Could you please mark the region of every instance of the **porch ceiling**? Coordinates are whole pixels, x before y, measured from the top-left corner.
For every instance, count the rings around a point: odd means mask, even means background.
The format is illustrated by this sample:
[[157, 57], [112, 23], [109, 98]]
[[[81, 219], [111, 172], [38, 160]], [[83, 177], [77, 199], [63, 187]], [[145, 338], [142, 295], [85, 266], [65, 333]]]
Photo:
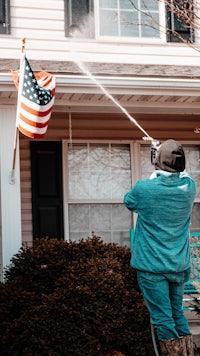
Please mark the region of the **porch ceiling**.
[[[101, 85], [125, 108], [130, 112], [141, 113], [171, 113], [196, 115], [200, 115], [200, 79], [173, 79], [151, 78], [116, 77], [100, 76], [95, 78], [97, 82]], [[94, 83], [91, 79], [85, 76], [75, 75], [56, 75], [56, 97], [54, 107], [54, 111], [65, 111], [70, 107], [71, 111], [96, 112], [119, 112], [119, 110], [109, 98], [105, 94], [99, 86]], [[0, 107], [16, 105], [17, 101], [17, 91], [13, 83], [11, 75], [6, 73], [0, 73]]]

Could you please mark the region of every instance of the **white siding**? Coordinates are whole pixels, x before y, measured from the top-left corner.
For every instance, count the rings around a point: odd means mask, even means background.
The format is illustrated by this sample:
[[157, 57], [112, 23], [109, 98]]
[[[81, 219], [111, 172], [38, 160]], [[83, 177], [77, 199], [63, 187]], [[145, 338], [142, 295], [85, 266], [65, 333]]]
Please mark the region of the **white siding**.
[[[18, 58], [21, 47], [21, 40], [24, 36], [27, 40], [26, 47], [27, 51], [33, 48], [36, 52], [45, 45], [50, 51], [53, 48], [57, 41], [62, 41], [65, 39], [64, 28], [64, 0], [58, 0], [43, 2], [38, 0], [34, 1], [13, 0], [11, 3], [11, 35], [0, 36], [1, 51], [1, 58]], [[35, 52], [32, 58], [38, 58], [38, 56]], [[46, 59], [48, 59], [48, 49], [46, 55]], [[32, 46], [32, 42], [36, 46]]]
[[59, 0], [43, 1], [37, 0], [33, 1], [15, 0], [11, 0], [11, 35], [0, 35], [1, 58], [14, 58], [18, 60], [21, 47], [21, 40], [24, 36], [27, 39], [26, 46], [27, 55], [29, 59], [52, 60], [68, 61], [73, 59], [78, 56], [79, 60], [86, 61], [124, 63], [153, 64], [182, 65], [199, 66], [199, 53], [189, 46], [179, 43], [174, 44], [166, 43], [162, 40], [154, 40], [144, 41], [129, 39], [123, 41], [117, 38], [91, 40], [66, 38], [65, 33], [64, 8], [64, 0]]
[[21, 215], [20, 192], [20, 184], [19, 161], [19, 146], [17, 150], [15, 172], [15, 184], [10, 184], [10, 174], [12, 169], [15, 129], [16, 113], [14, 109], [0, 109], [0, 185], [0, 211], [2, 227], [0, 232], [1, 242], [1, 247], [0, 249], [3, 257], [1, 261], [1, 267], [5, 267], [10, 264], [10, 260], [13, 255], [16, 254], [21, 246]]

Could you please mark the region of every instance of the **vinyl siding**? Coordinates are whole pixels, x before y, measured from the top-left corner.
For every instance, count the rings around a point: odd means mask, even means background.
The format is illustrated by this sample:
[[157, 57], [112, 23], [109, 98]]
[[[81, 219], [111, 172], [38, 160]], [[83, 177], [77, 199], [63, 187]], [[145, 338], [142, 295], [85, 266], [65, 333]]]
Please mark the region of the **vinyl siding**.
[[20, 157], [21, 191], [21, 208], [22, 230], [22, 239], [23, 243], [28, 243], [32, 241], [32, 211], [31, 188], [31, 171], [30, 148], [30, 140], [25, 137], [26, 136], [20, 135]]
[[45, 2], [46, 1], [30, 1], [30, 0], [25, 3], [21, 0], [13, 0], [11, 3], [11, 16], [12, 36], [19, 38], [23, 36], [27, 38], [27, 40], [37, 40], [42, 39], [47, 41], [47, 43], [55, 40], [64, 39], [64, 0], [57, 0]]
[[[199, 57], [197, 52], [189, 46], [185, 46], [181, 43], [175, 45], [166, 42], [162, 39], [141, 40], [129, 38], [125, 39], [112, 37], [91, 39], [74, 39], [65, 37], [65, 25], [64, 0], [37, 1], [12, 0], [10, 12], [11, 16], [11, 35], [0, 35], [1, 58], [10, 59], [12, 58], [18, 60], [21, 48], [21, 38], [26, 37], [26, 49], [28, 58], [32, 60], [67, 61], [73, 60], [74, 56], [77, 52], [79, 57], [82, 61], [91, 62], [102, 62], [102, 57], [104, 62], [111, 63], [121, 63], [157, 65], [174, 65], [199, 66]], [[197, 33], [196, 39], [200, 38]], [[164, 7], [163, 9], [163, 17], [164, 15]]]
[[14, 148], [15, 126], [15, 109], [0, 109], [0, 216], [1, 227], [0, 230], [0, 237], [1, 241], [0, 246], [0, 274], [1, 276], [2, 269], [10, 264], [10, 259], [12, 255], [18, 251], [21, 246], [21, 215], [20, 192], [20, 182], [19, 153], [19, 149], [17, 146], [14, 176], [14, 181], [11, 180], [11, 173], [13, 166]]

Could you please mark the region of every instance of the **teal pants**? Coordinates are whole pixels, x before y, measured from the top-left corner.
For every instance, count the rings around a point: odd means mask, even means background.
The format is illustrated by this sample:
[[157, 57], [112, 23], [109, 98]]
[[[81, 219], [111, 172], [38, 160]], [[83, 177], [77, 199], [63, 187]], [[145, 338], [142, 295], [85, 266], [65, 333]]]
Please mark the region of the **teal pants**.
[[186, 318], [182, 307], [184, 288], [184, 283], [189, 280], [190, 270], [179, 273], [171, 273], [161, 274], [138, 271], [137, 272], [138, 283], [142, 293], [151, 318], [151, 322], [155, 327], [157, 332], [158, 340], [167, 340], [173, 338], [178, 338], [181, 336], [190, 334], [187, 318]]

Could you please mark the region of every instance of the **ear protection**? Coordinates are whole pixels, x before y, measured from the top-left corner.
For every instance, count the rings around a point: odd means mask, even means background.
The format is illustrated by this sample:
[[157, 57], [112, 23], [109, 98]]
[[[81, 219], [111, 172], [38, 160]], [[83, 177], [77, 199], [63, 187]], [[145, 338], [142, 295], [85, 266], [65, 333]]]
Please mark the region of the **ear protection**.
[[156, 158], [158, 149], [160, 145], [160, 141], [156, 140], [153, 140], [151, 146], [151, 162], [154, 166]]

